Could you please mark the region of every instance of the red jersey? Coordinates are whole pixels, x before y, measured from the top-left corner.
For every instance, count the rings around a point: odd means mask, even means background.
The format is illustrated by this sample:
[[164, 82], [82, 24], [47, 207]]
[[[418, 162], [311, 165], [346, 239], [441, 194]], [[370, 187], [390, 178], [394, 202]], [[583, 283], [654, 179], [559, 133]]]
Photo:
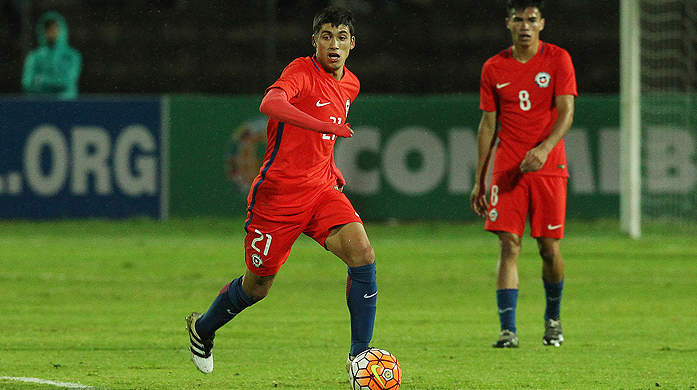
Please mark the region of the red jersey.
[[[575, 73], [571, 59], [567, 51], [555, 45], [540, 41], [538, 52], [534, 57], [525, 63], [521, 63], [512, 56], [512, 46], [486, 61], [482, 68], [480, 94], [480, 108], [485, 111], [496, 111], [500, 122], [499, 139], [494, 162], [494, 173], [509, 171], [520, 172], [519, 167], [526, 153], [548, 137], [557, 118], [557, 111], [554, 97], [569, 94], [577, 96]], [[545, 165], [536, 174], [568, 177], [568, 173], [563, 138], [549, 154]]]
[[[331, 188], [336, 185], [337, 179], [332, 172], [333, 154], [336, 135], [319, 133], [274, 120], [270, 118], [267, 127], [267, 144], [264, 160], [259, 173], [252, 185], [248, 199], [250, 209], [258, 202], [288, 211], [306, 205], [325, 188]], [[286, 67], [277, 81], [267, 89], [278, 88], [285, 90], [291, 104], [302, 111], [322, 121], [344, 124], [351, 104], [359, 92], [360, 84], [356, 76], [345, 67], [342, 79], [338, 81], [325, 71], [314, 57], [303, 57], [293, 61]]]

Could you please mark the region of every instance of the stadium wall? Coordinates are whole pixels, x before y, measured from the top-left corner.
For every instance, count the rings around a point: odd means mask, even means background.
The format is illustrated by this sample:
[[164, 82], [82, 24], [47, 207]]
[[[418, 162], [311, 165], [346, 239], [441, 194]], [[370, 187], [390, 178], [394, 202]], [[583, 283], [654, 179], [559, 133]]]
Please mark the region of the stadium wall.
[[167, 218], [167, 131], [163, 113], [163, 105], [160, 98], [140, 98], [134, 99], [106, 98], [84, 99], [73, 101], [32, 100], [17, 98], [0, 99], [0, 203], [0, 218], [77, 218], [90, 217], [123, 218], [137, 216]]
[[[350, 140], [337, 140], [336, 160], [347, 181], [346, 192], [363, 218], [369, 220], [475, 220], [467, 205], [477, 158], [476, 130], [481, 116], [476, 95], [395, 96], [368, 95], [359, 97], [352, 106], [348, 118], [356, 133]], [[171, 214], [181, 216], [208, 215], [244, 215], [249, 184], [258, 171], [265, 144], [265, 117], [258, 112], [260, 97], [204, 97], [179, 96], [171, 98]], [[619, 96], [594, 96], [578, 98], [576, 119], [572, 130], [566, 137], [570, 173], [568, 210], [569, 218], [618, 217], [619, 202]]]
[[[149, 98], [84, 98], [69, 102], [7, 98], [0, 100], [0, 131], [2, 138], [0, 166], [0, 218], [135, 217], [244, 216], [248, 186], [258, 171], [265, 146], [265, 118], [258, 110], [260, 96], [221, 96], [173, 95]], [[477, 95], [437, 95], [431, 96], [363, 95], [352, 105], [349, 120], [356, 133], [351, 139], [337, 141], [336, 159], [347, 180], [346, 192], [365, 220], [475, 220], [467, 205], [476, 163], [476, 131], [480, 116]], [[578, 97], [574, 125], [566, 137], [569, 171], [568, 217], [590, 219], [619, 216], [619, 95], [595, 95]], [[650, 156], [643, 165], [650, 187], [667, 194], [697, 191], [697, 129], [652, 129], [647, 145]]]

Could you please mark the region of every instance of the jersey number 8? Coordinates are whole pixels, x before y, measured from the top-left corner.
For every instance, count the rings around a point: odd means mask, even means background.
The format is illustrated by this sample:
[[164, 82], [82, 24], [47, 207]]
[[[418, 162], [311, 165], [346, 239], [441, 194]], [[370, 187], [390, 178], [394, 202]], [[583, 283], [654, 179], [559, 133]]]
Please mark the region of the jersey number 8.
[[531, 103], [530, 99], [529, 92], [525, 90], [521, 90], [519, 93], [519, 101], [520, 107], [523, 111], [527, 111], [531, 109]]

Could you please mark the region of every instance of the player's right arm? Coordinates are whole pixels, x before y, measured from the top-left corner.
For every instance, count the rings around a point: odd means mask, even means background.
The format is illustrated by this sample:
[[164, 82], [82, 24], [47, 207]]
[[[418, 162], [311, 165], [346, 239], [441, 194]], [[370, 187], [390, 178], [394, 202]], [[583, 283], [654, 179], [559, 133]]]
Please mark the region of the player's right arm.
[[523, 160], [520, 165], [520, 169], [522, 173], [533, 172], [539, 171], [544, 165], [550, 152], [559, 142], [563, 138], [570, 128], [572, 124], [574, 115], [574, 103], [575, 97], [571, 94], [556, 96], [555, 103], [558, 111], [558, 115], [556, 121], [553, 126], [550, 134], [545, 140], [535, 147], [527, 152]]
[[478, 130], [478, 162], [472, 191], [470, 197], [470, 205], [474, 212], [479, 215], [485, 217], [488, 210], [488, 203], [486, 195], [486, 185], [485, 181], [496, 135], [497, 115], [496, 111], [483, 111]]
[[260, 111], [271, 118], [294, 126], [320, 133], [330, 134], [334, 134], [341, 137], [352, 137], [353, 131], [347, 123], [341, 125], [330, 122], [323, 122], [302, 111], [291, 104], [285, 91], [280, 88], [270, 88], [262, 100], [260, 107]]

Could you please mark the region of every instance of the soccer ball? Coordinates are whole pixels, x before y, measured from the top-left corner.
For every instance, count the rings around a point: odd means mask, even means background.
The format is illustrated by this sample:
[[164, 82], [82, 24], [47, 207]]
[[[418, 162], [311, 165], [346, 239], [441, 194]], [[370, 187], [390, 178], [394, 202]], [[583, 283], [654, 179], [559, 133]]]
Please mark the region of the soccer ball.
[[352, 362], [349, 375], [351, 384], [353, 390], [395, 390], [399, 389], [401, 382], [401, 368], [395, 356], [384, 350], [375, 348], [371, 348], [357, 355]]

